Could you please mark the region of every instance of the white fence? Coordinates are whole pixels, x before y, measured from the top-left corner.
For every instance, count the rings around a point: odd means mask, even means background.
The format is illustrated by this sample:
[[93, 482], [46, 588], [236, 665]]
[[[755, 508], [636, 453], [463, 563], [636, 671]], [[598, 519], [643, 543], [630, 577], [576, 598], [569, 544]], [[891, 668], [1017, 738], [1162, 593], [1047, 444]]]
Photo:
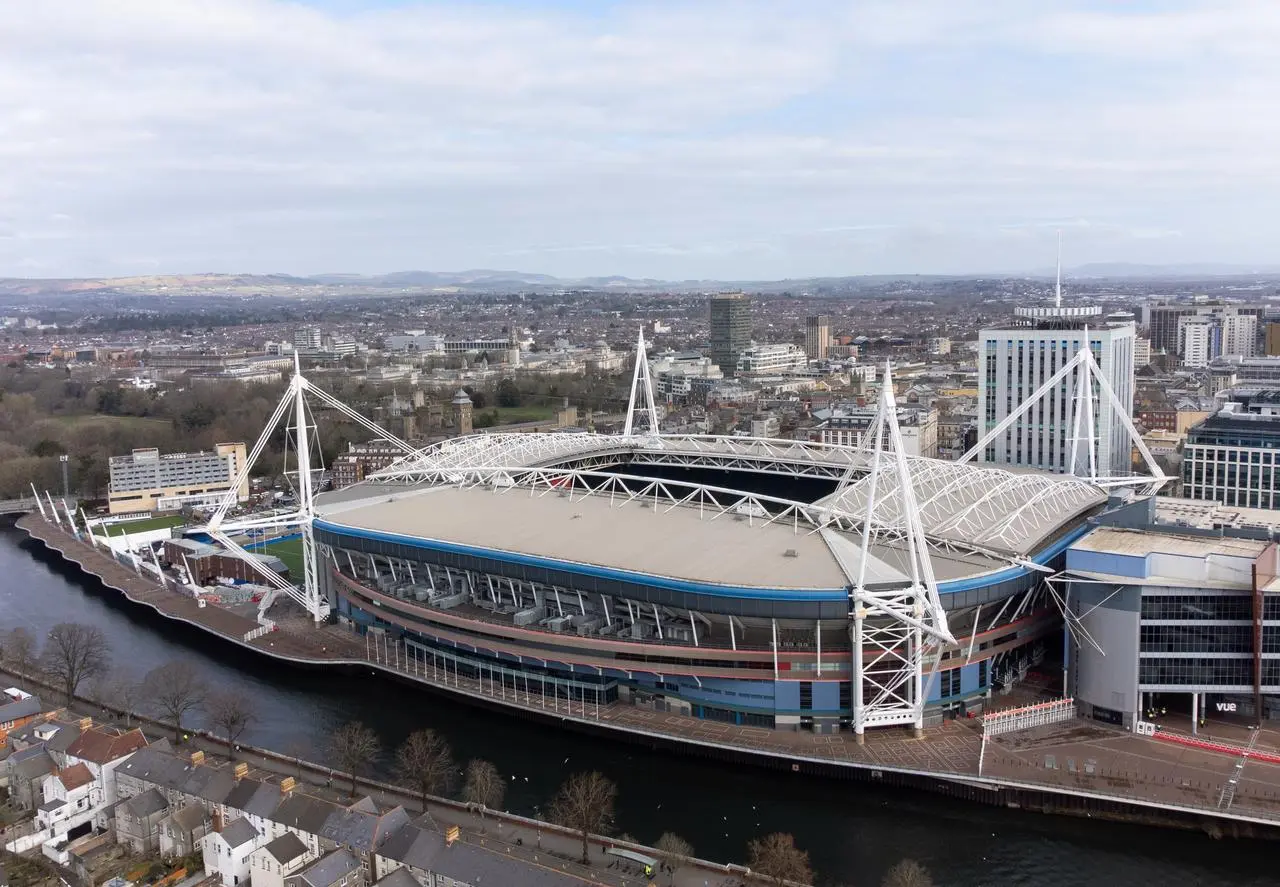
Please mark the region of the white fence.
[[1072, 720], [1077, 716], [1073, 697], [1022, 707], [1012, 708], [985, 714], [982, 719], [983, 732], [984, 736], [994, 736]]
[[250, 642], [275, 630], [277, 625], [273, 622], [269, 621], [267, 623], [245, 633], [242, 639], [246, 642]]

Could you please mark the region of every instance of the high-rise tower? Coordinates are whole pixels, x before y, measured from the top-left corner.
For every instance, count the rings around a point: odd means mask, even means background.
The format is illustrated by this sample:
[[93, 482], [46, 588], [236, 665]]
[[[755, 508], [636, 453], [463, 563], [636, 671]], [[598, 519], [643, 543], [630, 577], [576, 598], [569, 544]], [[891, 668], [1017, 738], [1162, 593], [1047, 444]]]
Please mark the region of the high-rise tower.
[[713, 362], [718, 365], [726, 377], [734, 375], [740, 355], [751, 343], [751, 305], [749, 297], [743, 292], [714, 294], [710, 300], [710, 356]]
[[[1062, 305], [1060, 249], [1054, 305], [1015, 308], [1019, 321], [1005, 327], [981, 330], [979, 348], [979, 420], [984, 434], [1016, 410], [1085, 347], [1090, 348], [1102, 374], [1128, 415], [1133, 410], [1135, 325], [1131, 322], [1106, 323], [1098, 306]], [[1097, 474], [1103, 477], [1130, 474], [1132, 444], [1126, 430], [1109, 399], [1099, 396], [1097, 379], [1087, 380], [1094, 390], [1092, 423], [1075, 421], [1083, 367], [1078, 366], [976, 456], [979, 461], [1017, 465], [1084, 476], [1090, 475], [1089, 444], [1083, 440], [1073, 443], [1081, 428], [1091, 428]], [[1072, 452], [1076, 454], [1074, 465], [1069, 464]]]
[[806, 357], [810, 360], [821, 360], [827, 357], [831, 345], [830, 328], [830, 319], [828, 315], [815, 315], [806, 318], [805, 339], [805, 349]]

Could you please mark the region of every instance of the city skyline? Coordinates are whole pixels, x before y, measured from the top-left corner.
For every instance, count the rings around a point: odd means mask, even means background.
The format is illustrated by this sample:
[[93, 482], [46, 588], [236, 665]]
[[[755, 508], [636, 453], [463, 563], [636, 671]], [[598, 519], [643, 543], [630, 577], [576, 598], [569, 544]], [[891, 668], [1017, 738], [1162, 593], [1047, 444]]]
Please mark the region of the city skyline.
[[0, 275], [28, 277], [109, 276], [181, 271], [378, 272], [415, 268], [523, 268], [554, 275], [746, 280], [887, 273], [967, 273], [1043, 266], [1062, 228], [1072, 262], [1270, 264], [1275, 224], [1257, 210], [1280, 192], [1275, 161], [1277, 82], [1269, 51], [1280, 31], [1280, 7], [1248, 0], [1226, 3], [1142, 2], [1118, 11], [1084, 0], [1028, 7], [1007, 2], [779, 6], [765, 3], [393, 2], [375, 3], [229, 0], [212, 10], [186, 0], [161, 5], [79, 0], [53, 8], [30, 4], [9, 19], [10, 49], [0, 61], [0, 103], [12, 125], [0, 153]]

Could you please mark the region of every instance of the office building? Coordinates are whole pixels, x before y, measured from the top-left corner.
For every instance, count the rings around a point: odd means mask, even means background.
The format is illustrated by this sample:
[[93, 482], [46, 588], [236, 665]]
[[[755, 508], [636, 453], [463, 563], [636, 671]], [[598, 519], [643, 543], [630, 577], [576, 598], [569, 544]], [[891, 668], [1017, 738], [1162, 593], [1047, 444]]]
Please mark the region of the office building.
[[[876, 408], [872, 406], [839, 405], [834, 407], [814, 411], [815, 424], [798, 432], [797, 436], [817, 443], [855, 447], [859, 446], [874, 421]], [[936, 458], [939, 452], [939, 412], [935, 409], [924, 409], [902, 406], [897, 409], [897, 418], [902, 438], [904, 451], [907, 455]]]
[[951, 354], [952, 349], [952, 343], [949, 337], [936, 337], [929, 340], [928, 348], [931, 355], [943, 356]]
[[1255, 317], [1253, 334], [1255, 345], [1245, 345], [1241, 337], [1245, 330], [1240, 327], [1233, 328], [1231, 346], [1251, 349], [1241, 354], [1246, 356], [1256, 353], [1257, 323], [1261, 322], [1265, 310], [1264, 306], [1248, 305], [1230, 305], [1219, 301], [1207, 302], [1163, 303], [1146, 306], [1144, 313], [1153, 352], [1163, 352], [1183, 356], [1181, 325], [1182, 319], [1190, 317], [1206, 317], [1220, 322], [1225, 317]]
[[[1100, 308], [1092, 306], [1062, 306], [1060, 292], [1055, 306], [1018, 308], [1016, 312], [1023, 324], [981, 331], [979, 345], [979, 439], [1015, 411], [1085, 346], [1086, 340], [1103, 375], [1128, 416], [1133, 408], [1135, 326], [1130, 322], [1104, 323]], [[1049, 471], [1087, 475], [1089, 471], [1088, 443], [1076, 444], [1076, 465], [1069, 465], [1075, 436], [1080, 368], [1076, 368], [978, 455], [981, 461], [1032, 467]], [[1097, 473], [1102, 476], [1130, 473], [1131, 442], [1116, 410], [1102, 394], [1098, 383], [1093, 380], [1093, 442]]]
[[761, 345], [753, 343], [741, 352], [736, 367], [736, 376], [761, 376], [787, 374], [807, 368], [808, 358], [805, 351], [792, 344], [771, 344]]
[[1272, 357], [1280, 357], [1280, 321], [1268, 321], [1264, 327], [1264, 350], [1265, 356]]
[[1178, 339], [1179, 343], [1178, 352], [1182, 357], [1183, 366], [1190, 368], [1203, 368], [1222, 353], [1222, 328], [1218, 321], [1212, 317], [1199, 315], [1188, 315], [1179, 318], [1178, 323], [1179, 334]]
[[1277, 580], [1280, 550], [1271, 540], [1277, 530], [1275, 514], [1151, 496], [1101, 520], [1105, 523], [1067, 549], [1064, 581], [1070, 583], [1069, 607], [1081, 626], [1068, 634], [1067, 687], [1084, 716], [1129, 728], [1163, 710], [1189, 716], [1194, 731], [1200, 717], [1275, 717], [1280, 705], [1280, 584]]
[[1145, 337], [1136, 337], [1134, 344], [1134, 364], [1136, 368], [1147, 366], [1151, 363], [1152, 352], [1150, 339]]
[[[109, 461], [110, 490], [109, 495], [109, 513], [114, 514], [178, 510], [185, 507], [208, 507], [218, 504], [233, 485], [238, 474], [246, 463], [246, 449], [243, 443], [217, 444], [213, 452], [176, 453], [161, 455], [156, 448], [136, 449], [128, 456], [112, 457]], [[246, 501], [250, 495], [247, 476], [238, 489], [238, 501]]]
[[1222, 354], [1246, 357], [1256, 356], [1259, 324], [1259, 317], [1249, 314], [1238, 313], [1222, 315], [1219, 322], [1222, 330]]
[[1182, 493], [1188, 498], [1218, 502], [1228, 506], [1271, 509], [1280, 507], [1280, 395], [1280, 391], [1261, 390], [1244, 393], [1188, 431], [1183, 451], [1182, 476]]
[[808, 360], [821, 360], [826, 358], [831, 345], [830, 326], [830, 319], [828, 315], [815, 315], [806, 318], [805, 341], [804, 349]]
[[293, 347], [301, 353], [316, 352], [321, 349], [323, 336], [322, 331], [315, 327], [304, 327], [296, 330], [293, 337]]
[[709, 303], [710, 317], [710, 357], [727, 377], [735, 374], [740, 354], [749, 347], [751, 339], [751, 305], [749, 297], [744, 293], [720, 293], [712, 296]]

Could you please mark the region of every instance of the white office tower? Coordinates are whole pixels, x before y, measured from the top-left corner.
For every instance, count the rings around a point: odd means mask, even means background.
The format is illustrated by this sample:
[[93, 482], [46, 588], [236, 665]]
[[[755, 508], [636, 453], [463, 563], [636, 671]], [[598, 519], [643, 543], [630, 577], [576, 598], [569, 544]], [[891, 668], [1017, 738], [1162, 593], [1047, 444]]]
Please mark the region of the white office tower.
[[[1102, 320], [1100, 308], [1093, 306], [1062, 306], [1060, 274], [1054, 306], [1017, 308], [1018, 321], [1004, 328], [982, 330], [979, 345], [979, 396], [980, 438], [1012, 414], [1078, 354], [1086, 340], [1103, 377], [1128, 415], [1133, 411], [1135, 327], [1131, 321], [1109, 322]], [[979, 461], [1023, 466], [1081, 476], [1091, 476], [1089, 448], [1091, 439], [1097, 477], [1130, 475], [1132, 443], [1122, 420], [1094, 376], [1080, 377], [1089, 371], [1082, 363], [1074, 368], [1002, 433], [975, 455]], [[1092, 421], [1082, 414], [1077, 422], [1077, 403], [1092, 402]], [[1092, 385], [1092, 398], [1081, 398], [1082, 384]]]

